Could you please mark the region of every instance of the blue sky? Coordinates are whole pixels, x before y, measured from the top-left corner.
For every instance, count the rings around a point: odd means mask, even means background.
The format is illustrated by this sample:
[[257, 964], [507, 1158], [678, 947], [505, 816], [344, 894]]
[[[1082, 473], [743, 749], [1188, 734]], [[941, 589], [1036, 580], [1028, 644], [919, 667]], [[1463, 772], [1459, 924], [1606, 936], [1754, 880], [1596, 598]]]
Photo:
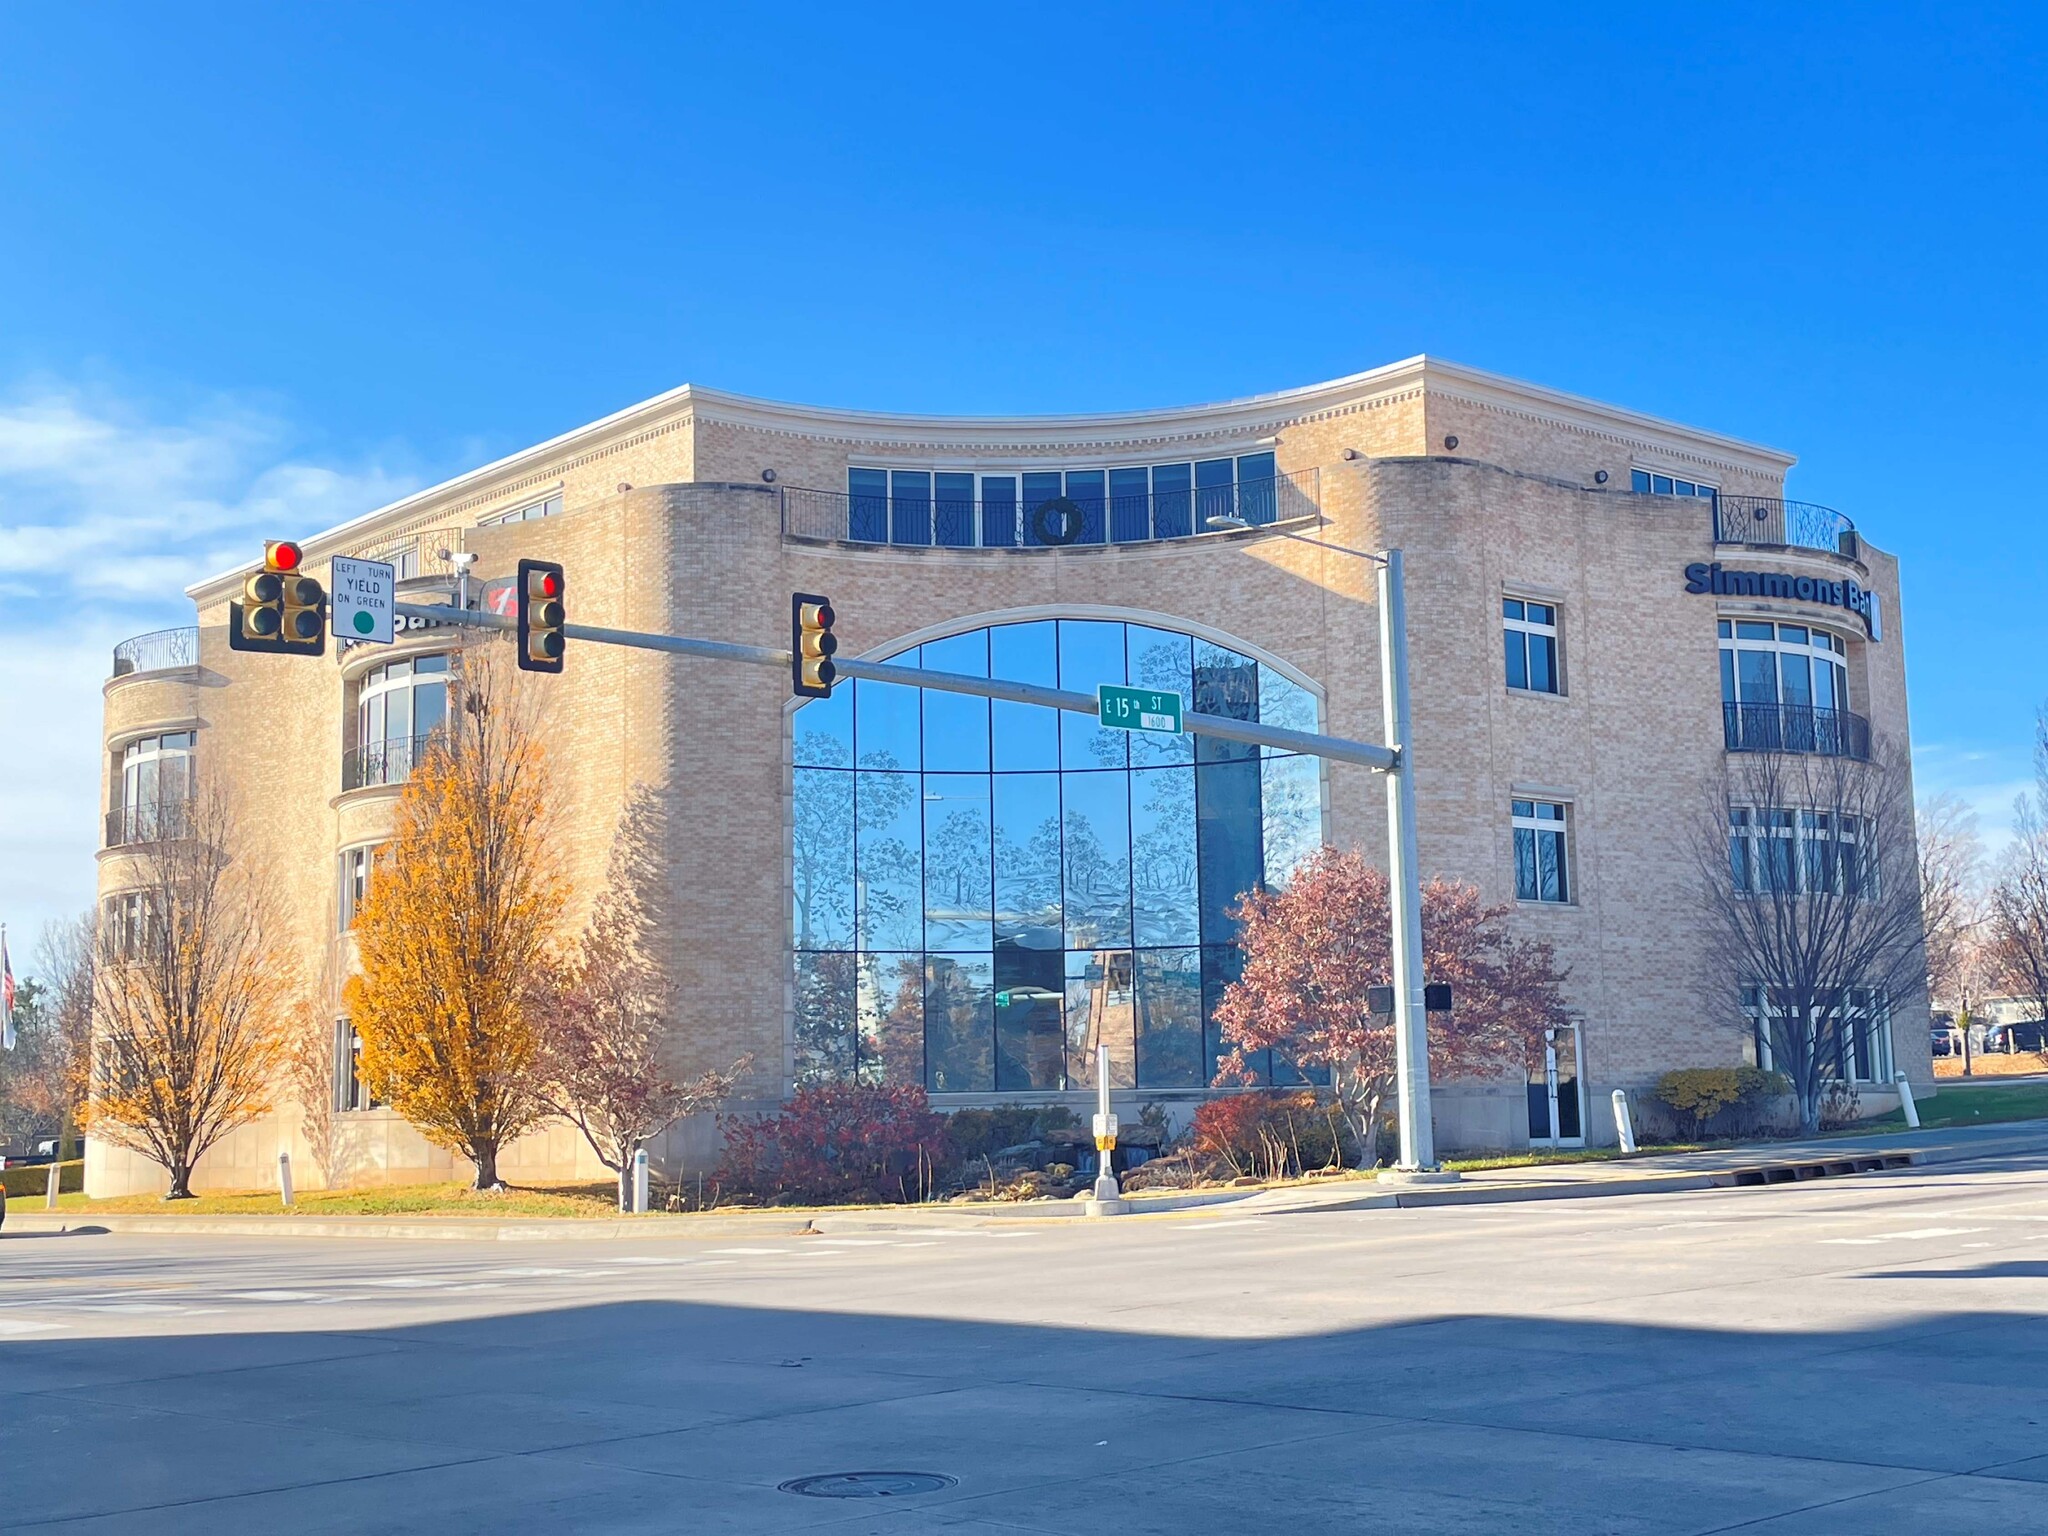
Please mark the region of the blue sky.
[[0, 803], [0, 911], [20, 934], [91, 899], [99, 687], [113, 639], [187, 618], [183, 583], [249, 553], [263, 532], [308, 531], [686, 380], [799, 401], [935, 411], [1035, 412], [1186, 403], [1302, 384], [1425, 351], [1797, 451], [1790, 494], [1839, 507], [1902, 559], [1920, 788], [1961, 792], [1994, 824], [2029, 775], [2032, 711], [2048, 689], [2037, 490], [2048, 326], [2039, 287], [2048, 186], [2047, 28], [2038, 9], [1540, 6], [742, 7], [559, 5], [170, 6], [0, 6], [0, 701], [15, 751]]

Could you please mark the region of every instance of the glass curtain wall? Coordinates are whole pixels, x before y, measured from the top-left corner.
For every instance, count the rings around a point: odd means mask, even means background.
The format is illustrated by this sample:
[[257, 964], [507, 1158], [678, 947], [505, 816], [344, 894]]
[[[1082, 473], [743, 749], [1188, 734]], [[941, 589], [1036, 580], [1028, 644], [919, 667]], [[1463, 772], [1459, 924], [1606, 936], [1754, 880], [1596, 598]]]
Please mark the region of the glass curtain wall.
[[[1203, 738], [1104, 730], [1087, 716], [859, 679], [795, 712], [793, 926], [799, 1079], [921, 1084], [936, 1094], [1090, 1089], [1099, 1045], [1109, 1045], [1114, 1087], [1204, 1087], [1222, 1054], [1213, 1008], [1240, 961], [1231, 909], [1243, 891], [1280, 884], [1322, 841], [1322, 784], [1316, 759]], [[896, 663], [1092, 692], [1101, 682], [1179, 690], [1195, 710], [1315, 730], [1316, 706], [1307, 691], [1249, 657], [1187, 635], [1116, 621], [1048, 620], [978, 629], [907, 650]], [[1301, 1081], [1299, 1073], [1261, 1058], [1252, 1064], [1261, 1081]]]

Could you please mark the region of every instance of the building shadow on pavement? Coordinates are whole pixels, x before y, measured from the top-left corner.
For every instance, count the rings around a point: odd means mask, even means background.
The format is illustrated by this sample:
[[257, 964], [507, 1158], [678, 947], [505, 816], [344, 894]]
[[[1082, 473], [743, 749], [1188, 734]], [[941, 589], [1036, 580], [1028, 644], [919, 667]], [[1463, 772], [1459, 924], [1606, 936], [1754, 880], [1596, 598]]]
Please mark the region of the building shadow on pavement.
[[[1735, 1332], [1464, 1315], [1310, 1336], [1228, 1339], [654, 1301], [547, 1310], [386, 1329], [76, 1339], [25, 1337], [0, 1343], [0, 1528], [106, 1532], [474, 1532], [1007, 1531], [1181, 1535], [1236, 1532], [1611, 1533], [2028, 1532], [2048, 1529], [2048, 1322], [2036, 1314], [1956, 1313], [1863, 1332]], [[840, 1502], [780, 1490], [789, 1479], [862, 1470], [935, 1472], [958, 1481], [926, 1495]], [[2040, 1265], [2001, 1265], [1988, 1273], [2034, 1277]]]

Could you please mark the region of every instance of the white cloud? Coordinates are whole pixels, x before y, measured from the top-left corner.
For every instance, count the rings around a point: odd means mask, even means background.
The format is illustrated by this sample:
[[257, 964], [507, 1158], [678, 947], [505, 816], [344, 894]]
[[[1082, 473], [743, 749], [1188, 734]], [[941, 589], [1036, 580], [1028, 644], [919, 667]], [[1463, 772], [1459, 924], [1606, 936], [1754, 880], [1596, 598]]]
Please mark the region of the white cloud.
[[1965, 804], [1977, 819], [1978, 831], [1987, 855], [1994, 858], [2011, 842], [2014, 800], [2036, 788], [2028, 749], [2017, 747], [1995, 750], [1963, 748], [1943, 743], [1925, 743], [1914, 747], [1915, 792], [1923, 798], [1936, 794], [1950, 794]]
[[0, 637], [9, 661], [0, 671], [0, 716], [11, 751], [0, 786], [0, 917], [10, 924], [20, 954], [41, 922], [79, 910], [93, 900], [100, 813], [101, 685], [109, 674], [111, 645], [130, 635], [193, 621], [186, 585], [252, 557], [264, 536], [305, 535], [347, 520], [416, 489], [421, 477], [374, 464], [332, 466], [295, 453], [290, 423], [245, 403], [222, 399], [172, 419], [118, 395], [44, 381], [0, 399]]

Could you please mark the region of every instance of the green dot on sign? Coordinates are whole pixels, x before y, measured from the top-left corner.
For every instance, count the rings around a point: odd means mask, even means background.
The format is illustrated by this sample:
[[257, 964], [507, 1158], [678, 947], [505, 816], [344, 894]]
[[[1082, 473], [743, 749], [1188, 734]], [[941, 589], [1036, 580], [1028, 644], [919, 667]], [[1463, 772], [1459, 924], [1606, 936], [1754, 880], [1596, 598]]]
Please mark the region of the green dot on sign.
[[365, 634], [371, 633], [376, 625], [373, 616], [365, 611], [359, 610], [354, 614], [353, 621], [354, 627], [358, 633]]

